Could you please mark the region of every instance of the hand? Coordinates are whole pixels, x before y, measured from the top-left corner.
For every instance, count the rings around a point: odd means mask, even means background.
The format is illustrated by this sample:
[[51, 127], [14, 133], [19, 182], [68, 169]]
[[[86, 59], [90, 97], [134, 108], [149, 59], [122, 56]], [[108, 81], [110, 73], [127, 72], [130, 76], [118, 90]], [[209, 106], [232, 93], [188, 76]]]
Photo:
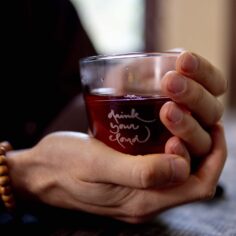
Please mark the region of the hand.
[[176, 136], [182, 139], [186, 144], [192, 155], [199, 156], [204, 156], [211, 150], [212, 142], [209, 132], [206, 131], [220, 119], [223, 113], [223, 106], [217, 98], [217, 97], [225, 92], [227, 87], [226, 81], [222, 76], [218, 69], [211, 65], [207, 60], [196, 54], [188, 52], [182, 52], [178, 58], [176, 64], [176, 71], [167, 72], [162, 81], [162, 88], [165, 94], [171, 98], [174, 102], [167, 102], [162, 108], [160, 112], [160, 118], [167, 128]]
[[73, 132], [61, 132], [48, 135], [37, 145], [31, 149], [21, 151], [9, 152], [7, 158], [11, 177], [14, 188], [20, 197], [30, 197], [54, 206], [84, 211], [96, 214], [107, 216], [128, 222], [137, 223], [145, 221], [164, 210], [184, 203], [212, 197], [226, 157], [226, 148], [223, 130], [220, 125], [215, 125], [212, 132], [213, 148], [211, 152], [205, 159], [198, 171], [193, 175], [189, 175], [188, 153], [184, 146], [178, 141], [175, 150], [177, 154], [155, 154], [135, 157], [117, 152], [95, 139], [87, 135]]
[[[220, 119], [223, 113], [223, 106], [217, 98], [217, 96], [221, 95], [226, 91], [227, 85], [226, 81], [221, 74], [219, 70], [209, 63], [207, 60], [196, 54], [188, 52], [181, 52], [175, 64], [175, 59], [173, 56], [173, 62], [169, 59], [169, 65], [166, 60], [165, 65], [160, 72], [155, 70], [155, 58], [147, 57], [144, 61], [138, 62], [132, 62], [127, 66], [128, 70], [124, 70], [124, 64], [111, 69], [106, 78], [107, 87], [111, 86], [116, 88], [118, 94], [123, 94], [125, 90], [128, 93], [138, 93], [145, 94], [148, 90], [148, 94], [152, 91], [155, 95], [159, 88], [159, 83], [155, 84], [156, 79], [152, 79], [156, 76], [156, 72], [161, 75], [166, 74], [161, 81], [162, 92], [173, 100], [173, 102], [169, 102], [164, 105], [160, 112], [160, 117], [162, 121], [174, 136], [178, 137], [184, 141], [191, 155], [200, 157], [205, 155], [211, 150], [212, 141], [208, 132], [212, 126]], [[128, 72], [130, 73], [130, 77], [135, 79], [133, 83], [131, 78], [131, 86], [127, 81]], [[176, 70], [166, 73], [168, 70], [176, 66]], [[172, 141], [168, 141], [170, 147]]]
[[[35, 200], [59, 207], [85, 211], [102, 215], [111, 216], [117, 218], [126, 208], [126, 203], [135, 201], [132, 198], [136, 199], [136, 191], [139, 196], [139, 191], [146, 188], [177, 184], [186, 180], [189, 176], [190, 169], [189, 164], [188, 153], [184, 146], [178, 145], [176, 151], [182, 156], [166, 154], [159, 154], [136, 157], [120, 153], [110, 148], [101, 142], [85, 134], [73, 132], [60, 132], [51, 134], [43, 138], [34, 148], [25, 150], [8, 152], [8, 164], [13, 187], [19, 198], [24, 199]], [[131, 214], [128, 212], [123, 214]]]

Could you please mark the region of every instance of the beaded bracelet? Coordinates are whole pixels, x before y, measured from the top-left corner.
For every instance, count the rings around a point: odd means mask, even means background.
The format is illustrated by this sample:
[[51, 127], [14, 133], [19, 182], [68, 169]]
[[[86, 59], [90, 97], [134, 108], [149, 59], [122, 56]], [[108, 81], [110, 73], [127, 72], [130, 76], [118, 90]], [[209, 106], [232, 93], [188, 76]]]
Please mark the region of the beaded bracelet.
[[6, 152], [12, 150], [12, 146], [7, 142], [6, 141], [0, 143], [0, 198], [1, 198], [3, 203], [7, 210], [12, 211], [14, 210], [15, 206], [15, 199], [13, 195], [9, 173], [9, 172], [6, 160]]

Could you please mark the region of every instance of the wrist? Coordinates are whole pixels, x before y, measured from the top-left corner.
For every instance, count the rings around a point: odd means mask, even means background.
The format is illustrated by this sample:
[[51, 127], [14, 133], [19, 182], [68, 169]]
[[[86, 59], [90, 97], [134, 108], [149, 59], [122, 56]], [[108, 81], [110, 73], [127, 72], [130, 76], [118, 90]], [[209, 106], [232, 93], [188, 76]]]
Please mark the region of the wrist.
[[15, 194], [17, 198], [24, 198], [28, 195], [27, 192], [28, 185], [27, 180], [26, 174], [29, 167], [29, 163], [30, 149], [27, 149], [23, 150], [12, 150], [7, 152], [6, 155], [6, 160], [9, 171], [9, 177], [11, 180], [11, 184]]

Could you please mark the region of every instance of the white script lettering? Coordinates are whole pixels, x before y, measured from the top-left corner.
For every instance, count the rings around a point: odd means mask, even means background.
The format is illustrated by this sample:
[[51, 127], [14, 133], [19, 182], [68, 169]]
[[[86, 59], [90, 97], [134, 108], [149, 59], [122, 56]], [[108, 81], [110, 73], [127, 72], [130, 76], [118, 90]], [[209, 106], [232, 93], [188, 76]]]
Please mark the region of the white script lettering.
[[[155, 122], [155, 119], [151, 120], [146, 120], [140, 117], [139, 113], [133, 108], [132, 108], [130, 112], [131, 113], [125, 114], [124, 112], [116, 113], [113, 109], [109, 112], [108, 117], [111, 121], [109, 124], [110, 124], [110, 133], [109, 140], [115, 142], [117, 142], [122, 148], [126, 148], [125, 145], [126, 144], [134, 145], [136, 143], [146, 143], [149, 139], [151, 135], [150, 129], [149, 128], [145, 123], [150, 123]], [[132, 137], [127, 137], [128, 133], [129, 132], [125, 132], [125, 135], [122, 135], [122, 131], [126, 131], [124, 130], [137, 131], [140, 135], [140, 132], [143, 136], [145, 130], [146, 135], [141, 139], [138, 134], [133, 134]], [[134, 124], [135, 120], [139, 120], [138, 124]], [[127, 123], [130, 119], [131, 123], [127, 124]], [[124, 122], [126, 123], [122, 123], [122, 121]], [[143, 122], [144, 124], [142, 125]]]

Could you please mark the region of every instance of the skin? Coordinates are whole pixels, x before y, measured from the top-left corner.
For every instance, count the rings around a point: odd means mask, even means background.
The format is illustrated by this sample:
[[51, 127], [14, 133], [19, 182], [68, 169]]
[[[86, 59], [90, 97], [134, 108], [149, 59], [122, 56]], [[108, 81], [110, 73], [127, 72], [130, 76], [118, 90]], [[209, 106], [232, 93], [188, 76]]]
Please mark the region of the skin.
[[[184, 52], [178, 57], [176, 70], [166, 74], [162, 82], [162, 87], [166, 94], [172, 98], [173, 102], [166, 103], [162, 108], [160, 114], [161, 120], [174, 135], [166, 142], [165, 153], [140, 156], [132, 156], [115, 151], [87, 134], [76, 132], [55, 132], [46, 136], [36, 145], [30, 149], [7, 152], [7, 160], [13, 187], [18, 197], [46, 203], [50, 205], [71, 209], [80, 210], [96, 214], [103, 215], [131, 223], [138, 223], [146, 221], [162, 211], [181, 204], [211, 198], [214, 194], [217, 183], [225, 163], [227, 152], [223, 128], [219, 121], [223, 111], [222, 106], [216, 98], [226, 90], [226, 82], [215, 67], [203, 58], [189, 52]], [[194, 173], [190, 169], [190, 158], [193, 155], [202, 159], [201, 165]], [[185, 82], [184, 90], [179, 89], [181, 84], [176, 77], [181, 77]], [[195, 67], [192, 56], [197, 60]]]
[[191, 153], [196, 156], [205, 156], [210, 150], [212, 142], [209, 132], [206, 131], [221, 118], [223, 113], [223, 106], [217, 98], [217, 97], [225, 92], [227, 88], [227, 81], [222, 76], [221, 72], [206, 60], [202, 57], [196, 54], [188, 52], [182, 52], [176, 62], [176, 71], [167, 72], [162, 81], [162, 88], [165, 94], [170, 97], [173, 101], [165, 104], [160, 111], [160, 118], [167, 128], [176, 136], [180, 137], [185, 143]]
[[69, 132], [59, 132], [48, 135], [34, 148], [16, 153], [9, 152], [9, 167], [14, 188], [19, 197], [42, 202], [55, 206], [71, 209], [80, 210], [117, 219], [131, 223], [138, 223], [145, 222], [164, 210], [184, 203], [212, 198], [226, 158], [226, 147], [222, 125], [216, 124], [211, 133], [213, 144], [212, 151], [206, 156], [199, 169], [195, 173], [189, 174], [188, 153], [184, 146], [177, 144], [174, 149], [170, 144], [165, 147], [180, 154], [183, 158], [175, 154], [155, 154], [135, 157], [117, 152], [95, 139], [85, 134]]

